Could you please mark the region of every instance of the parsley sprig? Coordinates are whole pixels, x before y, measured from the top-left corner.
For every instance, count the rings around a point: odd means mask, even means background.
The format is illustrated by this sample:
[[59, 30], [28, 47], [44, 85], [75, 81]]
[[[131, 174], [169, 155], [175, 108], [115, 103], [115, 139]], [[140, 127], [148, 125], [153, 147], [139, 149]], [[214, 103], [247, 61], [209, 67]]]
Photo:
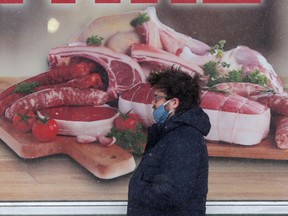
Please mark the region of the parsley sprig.
[[130, 23], [131, 26], [135, 28], [138, 26], [140, 26], [144, 23], [149, 21], [150, 19], [150, 17], [146, 14], [148, 13], [141, 13], [141, 14], [133, 19], [132, 20]]
[[215, 55], [217, 57], [222, 57], [223, 55], [224, 49], [225, 43], [226, 45], [226, 40], [220, 40], [218, 43], [211, 47], [210, 48], [209, 52], [211, 53], [209, 54]]
[[143, 126], [139, 124], [136, 130], [124, 130], [120, 131], [118, 130], [114, 127], [113, 126], [110, 132], [109, 132], [107, 136], [110, 137], [115, 137], [116, 139], [116, 144], [123, 148], [123, 149], [127, 150], [136, 155], [140, 155], [143, 153], [144, 149], [144, 145], [146, 144], [147, 140], [147, 136], [145, 132], [143, 130]]
[[203, 66], [204, 74], [208, 76], [208, 81], [207, 86], [209, 86], [210, 87], [219, 83], [228, 82], [247, 82], [251, 83], [258, 84], [265, 87], [268, 85], [269, 79], [263, 74], [258, 70], [253, 71], [249, 73], [244, 73], [243, 70], [232, 70], [227, 73], [229, 74], [224, 74], [220, 72], [221, 67], [225, 67], [229, 68], [231, 66], [230, 65], [224, 62], [219, 62], [211, 61], [207, 63]]
[[28, 95], [26, 94], [30, 94], [33, 93], [35, 88], [39, 86], [39, 83], [37, 82], [31, 82], [29, 83], [25, 82], [21, 82], [21, 83], [16, 85], [16, 87], [13, 92], [14, 93], [22, 93]]
[[93, 35], [89, 37], [88, 37], [86, 41], [86, 44], [89, 46], [99, 46], [103, 43], [101, 42], [105, 39], [102, 37], [97, 35]]

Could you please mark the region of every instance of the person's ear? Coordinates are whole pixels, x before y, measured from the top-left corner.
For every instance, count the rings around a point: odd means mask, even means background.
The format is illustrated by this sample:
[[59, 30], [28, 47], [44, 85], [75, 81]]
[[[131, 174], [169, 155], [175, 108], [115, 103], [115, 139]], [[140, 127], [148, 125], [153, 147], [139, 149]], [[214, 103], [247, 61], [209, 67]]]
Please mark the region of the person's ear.
[[171, 103], [170, 103], [172, 108], [175, 109], [179, 106], [179, 99], [177, 98], [173, 98]]

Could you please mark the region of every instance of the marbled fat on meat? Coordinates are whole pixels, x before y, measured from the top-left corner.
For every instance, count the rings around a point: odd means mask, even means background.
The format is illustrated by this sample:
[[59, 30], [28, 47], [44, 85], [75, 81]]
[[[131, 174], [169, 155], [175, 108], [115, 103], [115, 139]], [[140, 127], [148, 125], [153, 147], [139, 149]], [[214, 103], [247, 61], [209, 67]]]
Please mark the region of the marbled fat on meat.
[[136, 86], [120, 95], [119, 100], [118, 107], [120, 112], [122, 113], [126, 113], [129, 111], [137, 114], [141, 120], [143, 125], [147, 127], [152, 125], [150, 124], [154, 123], [154, 121], [152, 113], [153, 112], [152, 103], [154, 97], [154, 93], [155, 89], [151, 88], [151, 86], [147, 83], [143, 83], [136, 85]]
[[101, 46], [65, 46], [61, 47], [55, 48], [50, 51], [49, 57], [51, 64], [57, 64], [57, 62], [52, 62], [55, 60], [55, 56], [59, 56], [62, 58], [73, 57], [77, 56], [87, 58], [92, 60], [104, 67], [108, 75], [109, 79], [109, 85], [107, 91], [109, 95], [111, 100], [118, 98], [118, 95], [127, 90], [131, 88], [136, 84], [144, 82], [146, 77], [141, 68], [139, 64], [130, 57], [122, 53], [119, 53], [105, 47]]

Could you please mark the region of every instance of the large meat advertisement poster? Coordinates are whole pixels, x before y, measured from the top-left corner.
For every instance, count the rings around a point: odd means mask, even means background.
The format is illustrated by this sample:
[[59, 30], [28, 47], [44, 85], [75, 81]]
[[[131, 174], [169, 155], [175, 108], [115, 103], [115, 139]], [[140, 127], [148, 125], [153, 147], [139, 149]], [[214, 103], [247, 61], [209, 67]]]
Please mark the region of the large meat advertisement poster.
[[[146, 77], [151, 71], [175, 65], [192, 75], [198, 72], [205, 81], [201, 106], [210, 118], [213, 127], [206, 138], [209, 155], [209, 189], [207, 207], [207, 214], [236, 213], [287, 213], [288, 150], [288, 97], [286, 89], [288, 85], [288, 38], [287, 1], [282, 0], [110, 0], [0, 0], [0, 174], [0, 215], [16, 214], [25, 209], [28, 213], [46, 211], [58, 213], [125, 214], [129, 179], [140, 161], [146, 141], [146, 128], [153, 124], [152, 111], [153, 90], [146, 84]], [[42, 119], [48, 116], [57, 123], [58, 127], [54, 138], [53, 131], [46, 128], [31, 130], [35, 115]]]

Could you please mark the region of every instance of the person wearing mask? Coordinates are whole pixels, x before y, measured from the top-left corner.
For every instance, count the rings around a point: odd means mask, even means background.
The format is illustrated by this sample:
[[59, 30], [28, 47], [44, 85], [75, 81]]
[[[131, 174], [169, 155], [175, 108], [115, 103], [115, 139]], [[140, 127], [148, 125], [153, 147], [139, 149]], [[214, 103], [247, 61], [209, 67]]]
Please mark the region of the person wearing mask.
[[204, 138], [209, 132], [211, 127], [208, 115], [200, 108], [201, 90], [200, 79], [198, 75], [192, 76], [186, 74], [179, 68], [172, 67], [161, 71], [151, 72], [147, 79], [150, 84], [155, 90], [153, 105], [154, 110], [153, 115], [156, 123], [148, 128], [148, 135], [147, 144], [141, 161], [130, 179], [128, 193], [128, 201], [127, 216], [201, 216], [206, 215], [206, 201], [208, 190], [208, 158], [207, 149]]

